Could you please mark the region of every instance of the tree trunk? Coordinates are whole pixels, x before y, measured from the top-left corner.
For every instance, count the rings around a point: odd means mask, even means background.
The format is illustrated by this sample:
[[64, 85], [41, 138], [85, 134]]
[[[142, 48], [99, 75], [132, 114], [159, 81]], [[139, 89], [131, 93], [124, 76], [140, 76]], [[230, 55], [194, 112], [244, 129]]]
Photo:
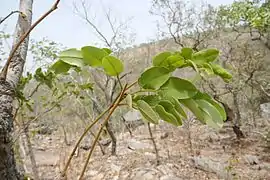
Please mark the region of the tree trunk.
[[[15, 54], [11, 61], [9, 66], [6, 80], [0, 80], [0, 160], [0, 174], [1, 180], [13, 180], [22, 179], [22, 175], [18, 171], [16, 165], [12, 143], [13, 121], [13, 115], [12, 115], [14, 95], [14, 91], [19, 81], [22, 74], [27, 54], [29, 38], [28, 36], [18, 49]], [[16, 26], [13, 47], [19, 40], [22, 35], [30, 28], [32, 20], [32, 8], [33, 0], [21, 0], [19, 10], [25, 15], [19, 15]]]
[[241, 124], [241, 116], [239, 106], [238, 100], [238, 96], [237, 92], [233, 92], [233, 101], [235, 106], [235, 110], [236, 116], [233, 127], [233, 130], [236, 135], [238, 139], [244, 138], [244, 135], [241, 129], [240, 130]]
[[112, 125], [110, 120], [109, 122], [106, 123], [106, 128], [110, 137], [112, 141], [111, 153], [112, 155], [116, 155], [116, 150], [117, 142], [116, 138], [112, 129]]

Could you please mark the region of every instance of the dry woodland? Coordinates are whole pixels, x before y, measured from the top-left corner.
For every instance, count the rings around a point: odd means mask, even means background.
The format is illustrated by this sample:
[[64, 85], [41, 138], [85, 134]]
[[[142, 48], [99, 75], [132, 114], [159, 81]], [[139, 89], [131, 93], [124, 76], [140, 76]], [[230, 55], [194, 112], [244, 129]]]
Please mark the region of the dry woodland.
[[[49, 16], [53, 17], [55, 11], [62, 8], [61, 0], [54, 1], [51, 8], [36, 20], [32, 20], [33, 0], [20, 0], [18, 10], [0, 18], [0, 26], [11, 22], [5, 21], [12, 16], [18, 16], [13, 36], [4, 30], [0, 32], [0, 180], [9, 180], [33, 179], [38, 180], [157, 180], [199, 180], [203, 179], [216, 180], [270, 180], [270, 15], [270, 2], [259, 0], [238, 0], [231, 4], [214, 7], [204, 2], [199, 3], [180, 0], [150, 0], [151, 4], [149, 15], [157, 17], [157, 38], [139, 45], [133, 45], [135, 35], [129, 31], [128, 21], [121, 21], [113, 16], [110, 9], [103, 8], [101, 16], [105, 17], [106, 28], [100, 26], [98, 20], [91, 16], [91, 2], [82, 0], [74, 2], [74, 13], [85, 26], [99, 38], [100, 42], [93, 42], [82, 47], [68, 47], [52, 39], [44, 38], [39, 41], [31, 38], [31, 33], [39, 23], [49, 23]], [[11, 52], [6, 51], [7, 41], [13, 41]], [[107, 37], [107, 30], [113, 35]]]

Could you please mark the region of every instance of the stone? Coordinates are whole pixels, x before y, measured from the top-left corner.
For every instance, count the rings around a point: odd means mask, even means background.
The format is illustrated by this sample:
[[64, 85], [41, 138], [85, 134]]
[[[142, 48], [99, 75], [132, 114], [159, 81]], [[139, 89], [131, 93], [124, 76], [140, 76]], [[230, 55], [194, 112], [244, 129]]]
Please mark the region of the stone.
[[259, 160], [257, 156], [251, 155], [246, 155], [245, 154], [244, 159], [246, 162], [247, 163], [250, 165], [255, 165], [259, 164]]
[[198, 156], [196, 157], [192, 157], [192, 159], [196, 168], [209, 172], [215, 173], [221, 178], [226, 178], [230, 179], [232, 176], [232, 172], [226, 171], [228, 164], [227, 164], [212, 160], [212, 159], [205, 157]]
[[262, 103], [264, 104], [260, 104], [260, 108], [262, 117], [268, 119], [270, 118], [270, 103]]
[[141, 142], [134, 139], [131, 139], [128, 143], [128, 148], [132, 150], [137, 150], [142, 149], [151, 148], [151, 145], [150, 144]]

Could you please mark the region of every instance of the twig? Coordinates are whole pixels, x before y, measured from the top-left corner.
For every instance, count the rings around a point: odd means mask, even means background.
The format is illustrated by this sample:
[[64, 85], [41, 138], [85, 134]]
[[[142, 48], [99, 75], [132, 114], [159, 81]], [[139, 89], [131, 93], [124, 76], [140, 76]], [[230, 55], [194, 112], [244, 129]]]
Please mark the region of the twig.
[[62, 177], [66, 177], [66, 172], [69, 166], [73, 156], [74, 156], [76, 150], [83, 139], [93, 126], [112, 108], [110, 106], [109, 108], [102, 113], [88, 126], [80, 137], [73, 149], [71, 154], [70, 155], [68, 160], [66, 164], [62, 173], [61, 174]]
[[79, 13], [79, 11], [77, 7], [75, 5], [75, 8], [77, 12], [77, 14], [89, 24], [95, 31], [100, 37], [97, 37], [101, 40], [109, 47], [111, 47], [111, 45], [107, 38], [105, 36], [98, 28], [93, 22], [91, 22], [90, 18], [89, 20], [88, 9], [86, 7], [85, 2], [81, 1], [81, 5], [83, 9], [83, 14], [81, 13]]
[[[76, 111], [72, 112], [76, 114], [75, 115], [79, 117], [84, 124], [85, 128], [87, 124], [85, 122], [83, 117]], [[100, 148], [103, 155], [105, 155], [105, 153], [103, 149], [101, 144], [100, 143], [99, 141], [98, 144]], [[95, 139], [96, 137], [96, 136], [90, 129], [90, 133]], [[88, 115], [90, 117], [91, 117], [89, 113]], [[79, 103], [82, 105], [80, 102]]]
[[[62, 99], [61, 99], [58, 101], [48, 109], [45, 111], [39, 114], [33, 119], [28, 121], [28, 122], [24, 125], [28, 128], [31, 123], [37, 120], [42, 117], [46, 114], [53, 110], [58, 104], [60, 102], [61, 102]], [[22, 130], [18, 132], [18, 136], [15, 138], [13, 138], [13, 143], [11, 144], [14, 144], [17, 140], [20, 135], [24, 130], [25, 129], [20, 129]], [[18, 121], [17, 124], [19, 125]], [[16, 114], [17, 116], [17, 111]], [[16, 117], [15, 115], [14, 117]]]
[[122, 101], [124, 94], [127, 89], [127, 85], [126, 85], [119, 95], [116, 101], [110, 109], [110, 112], [102, 124], [96, 137], [94, 141], [90, 151], [88, 155], [87, 159], [84, 165], [83, 169], [79, 178], [79, 180], [82, 180], [84, 174], [90, 159], [95, 147], [98, 140], [104, 127], [108, 122], [111, 116], [114, 112], [116, 108], [117, 108], [119, 103]]
[[39, 88], [42, 84], [40, 81], [35, 88], [33, 90], [28, 97], [29, 98], [30, 98], [37, 92]]
[[132, 138], [133, 136], [132, 132], [129, 126], [127, 125], [126, 120], [123, 115], [122, 117], [121, 115], [121, 119], [123, 120], [125, 126], [129, 133]]
[[0, 24], [1, 24], [12, 15], [16, 13], [19, 13], [20, 15], [24, 15], [22, 12], [17, 10], [18, 11], [12, 11], [5, 17], [1, 20], [0, 19]]
[[55, 10], [56, 10], [58, 5], [60, 1], [61, 0], [55, 0], [57, 1], [53, 4], [52, 8], [39, 18], [30, 28], [20, 39], [18, 43], [16, 44], [12, 50], [8, 59], [5, 65], [2, 70], [1, 74], [0, 75], [0, 79], [6, 80], [6, 78], [8, 70], [9, 65], [16, 52], [19, 47], [27, 37], [34, 28], [43, 20], [50, 14]]
[[123, 88], [119, 75], [117, 75], [117, 80], [120, 86], [121, 90], [123, 90]]
[[137, 85], [137, 81], [134, 82], [127, 87], [127, 90], [134, 86], [136, 83]]

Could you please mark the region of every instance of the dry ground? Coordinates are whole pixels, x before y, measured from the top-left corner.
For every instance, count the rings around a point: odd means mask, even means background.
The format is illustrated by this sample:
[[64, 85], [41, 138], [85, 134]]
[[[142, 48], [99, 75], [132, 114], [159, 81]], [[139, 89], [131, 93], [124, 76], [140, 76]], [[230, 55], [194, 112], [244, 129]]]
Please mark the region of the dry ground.
[[[191, 145], [188, 136], [188, 132], [184, 127], [178, 128], [163, 124], [152, 128], [159, 152], [160, 158], [160, 165], [156, 165], [156, 157], [152, 142], [149, 138], [149, 134], [146, 126], [141, 126], [134, 131], [134, 137], [130, 137], [129, 133], [124, 133], [118, 134], [117, 156], [110, 156], [110, 146], [106, 147], [106, 155], [102, 156], [99, 147], [97, 147], [94, 155], [88, 166], [85, 176], [85, 180], [141, 180], [145, 179], [154, 180], [186, 180], [223, 179], [264, 180], [270, 180], [270, 153], [266, 147], [266, 142], [260, 133], [264, 134], [270, 128], [265, 125], [255, 128], [244, 127], [244, 131], [246, 138], [238, 141], [235, 136], [228, 123], [224, 128], [218, 132], [207, 127], [195, 123], [191, 126], [190, 131], [192, 143]], [[70, 146], [63, 145], [63, 135], [57, 131], [50, 135], [36, 135], [33, 142], [35, 150], [36, 159], [42, 179], [47, 180], [59, 179], [59, 172], [73, 147], [74, 143]], [[73, 180], [77, 179], [86, 158], [87, 151], [80, 149], [80, 153], [72, 162], [72, 167], [69, 168], [68, 179]], [[168, 136], [164, 138], [166, 132]], [[76, 138], [71, 141], [75, 142]]]

